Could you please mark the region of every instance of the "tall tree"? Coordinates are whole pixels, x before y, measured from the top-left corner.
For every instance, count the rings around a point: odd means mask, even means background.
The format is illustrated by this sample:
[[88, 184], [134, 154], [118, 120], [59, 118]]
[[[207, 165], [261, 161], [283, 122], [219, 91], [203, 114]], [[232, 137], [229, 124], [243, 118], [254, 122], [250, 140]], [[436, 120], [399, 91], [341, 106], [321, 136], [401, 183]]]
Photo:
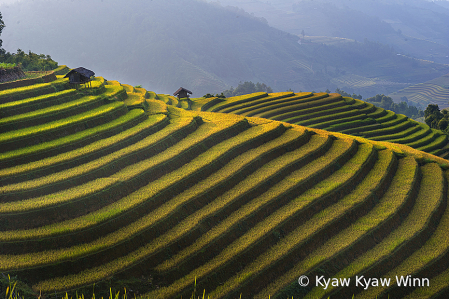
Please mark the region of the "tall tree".
[[[2, 19], [2, 15], [0, 11], [0, 37], [2, 32], [2, 31], [5, 26], [5, 25]], [[2, 46], [2, 41], [0, 38], [0, 51]]]

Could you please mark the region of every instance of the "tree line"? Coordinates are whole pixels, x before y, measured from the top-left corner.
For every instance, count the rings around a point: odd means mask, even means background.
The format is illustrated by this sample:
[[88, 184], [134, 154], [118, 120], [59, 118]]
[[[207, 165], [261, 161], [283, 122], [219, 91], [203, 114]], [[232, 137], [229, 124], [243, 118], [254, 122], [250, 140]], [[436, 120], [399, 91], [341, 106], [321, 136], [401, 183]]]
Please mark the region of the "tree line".
[[[17, 50], [17, 53], [11, 53], [2, 48], [2, 39], [0, 39], [0, 63], [9, 64], [14, 64], [20, 66], [23, 71], [43, 71], [50, 70], [54, 69], [58, 67], [58, 63], [53, 60], [50, 55], [38, 54], [34, 53], [30, 51], [27, 53], [20, 49]], [[0, 37], [2, 32], [5, 27], [1, 12], [0, 13]]]

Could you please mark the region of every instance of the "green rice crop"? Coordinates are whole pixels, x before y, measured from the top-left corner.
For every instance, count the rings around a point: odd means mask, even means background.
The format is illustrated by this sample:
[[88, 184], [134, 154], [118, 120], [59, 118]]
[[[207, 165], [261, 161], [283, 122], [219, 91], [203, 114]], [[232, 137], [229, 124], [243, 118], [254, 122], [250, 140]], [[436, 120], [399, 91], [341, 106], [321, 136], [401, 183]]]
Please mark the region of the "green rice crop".
[[8, 168], [0, 169], [0, 176], [4, 179], [7, 177], [16, 177], [25, 173], [35, 172], [44, 169], [51, 168], [55, 168], [64, 163], [67, 163], [74, 160], [79, 161], [87, 158], [91, 155], [102, 150], [105, 150], [142, 133], [147, 130], [157, 126], [169, 120], [165, 115], [151, 115], [148, 119], [133, 127], [123, 132], [108, 138], [97, 141], [81, 148], [37, 161]]
[[[84, 164], [65, 170], [35, 179], [35, 180], [18, 183], [0, 187], [0, 192], [7, 193], [5, 192], [22, 191], [33, 188], [41, 188], [46, 185], [50, 185], [61, 181], [70, 180], [76, 177], [88, 174], [88, 173], [98, 169], [100, 170], [110, 163], [116, 163], [118, 159], [124, 159], [136, 152], [147, 150], [152, 146], [154, 146], [170, 137], [173, 134], [190, 125], [195, 125], [194, 119], [180, 119], [154, 134], [147, 137], [136, 143], [117, 151]], [[201, 135], [195, 134], [193, 140], [187, 139], [187, 142], [181, 143], [181, 150], [174, 146], [168, 150], [172, 152], [180, 153], [184, 150], [196, 140], [202, 140]], [[168, 160], [174, 156], [170, 155], [166, 152], [162, 152], [157, 160], [162, 163], [164, 155], [168, 158], [164, 160]], [[200, 133], [200, 134], [204, 134], [204, 138], [213, 132], [208, 132], [208, 126], [204, 126]], [[141, 165], [149, 164], [144, 161], [140, 163]], [[152, 165], [157, 165], [154, 163], [149, 163]], [[136, 165], [132, 167], [136, 169]], [[155, 159], [154, 157], [150, 159]]]
[[[382, 122], [380, 122], [383, 125], [381, 126], [388, 127], [394, 126], [396, 125], [409, 120], [410, 119], [406, 116], [401, 114], [395, 114], [396, 117], [393, 119], [388, 121]], [[379, 122], [379, 121], [380, 120], [376, 119], [377, 122]]]
[[[395, 143], [406, 144], [413, 147], [412, 144], [417, 141], [418, 141], [423, 138], [425, 138], [432, 134], [432, 131], [428, 125], [424, 124], [420, 124], [418, 125], [419, 129], [420, 130], [416, 132], [405, 137], [397, 139], [393, 139]], [[383, 136], [379, 136], [380, 139]]]
[[422, 129], [422, 127], [418, 125], [414, 126], [413, 126], [401, 132], [388, 135], [384, 135], [376, 137], [371, 137], [370, 139], [372, 140], [379, 141], [383, 141], [396, 142], [393, 140], [397, 139], [400, 139], [405, 138], [408, 136], [410, 136]]
[[[265, 114], [265, 115], [271, 111], [277, 109], [285, 108], [293, 105], [297, 105], [301, 104], [306, 105], [309, 107], [314, 103], [319, 100], [328, 99], [326, 102], [333, 101], [329, 100], [328, 94], [312, 94], [306, 93], [304, 96], [300, 93], [299, 95], [284, 99], [272, 101], [268, 101], [262, 104], [256, 105], [250, 108], [247, 108], [248, 111], [241, 114], [247, 116], [255, 116], [259, 117], [260, 115]], [[323, 102], [320, 103], [323, 104]]]
[[398, 170], [393, 178], [390, 186], [378, 204], [366, 215], [359, 219], [349, 227], [333, 237], [323, 245], [297, 264], [283, 275], [270, 284], [254, 298], [263, 298], [275, 293], [286, 286], [297, 278], [298, 273], [307, 273], [333, 257], [335, 257], [343, 251], [349, 248], [360, 239], [367, 236], [379, 227], [384, 222], [393, 216], [409, 199], [418, 175], [418, 166], [415, 160], [411, 157], [407, 157], [399, 160]]
[[[100, 210], [78, 218], [40, 228], [18, 231], [7, 231], [0, 232], [0, 242], [8, 241], [9, 242], [33, 238], [44, 238], [56, 235], [60, 232], [71, 232], [92, 227], [96, 224], [115, 217], [116, 215], [132, 208], [132, 206], [128, 206], [129, 201], [125, 199], [111, 205]], [[289, 145], [293, 141], [305, 137], [306, 131], [288, 130], [285, 134], [261, 146], [246, 152], [232, 161], [226, 164], [224, 168], [216, 172], [210, 177], [192, 188], [196, 190], [197, 193], [190, 191], [182, 195], [188, 195], [193, 199], [196, 194], [204, 193], [206, 190], [215, 188], [216, 185], [221, 184], [229, 178], [237, 173], [255, 160], [263, 158], [265, 154], [267, 154], [278, 148], [282, 148]], [[276, 167], [280, 167], [277, 163]], [[274, 166], [269, 169], [274, 169]]]
[[377, 118], [376, 119], [377, 122], [381, 123], [390, 121], [395, 119], [396, 118], [396, 114], [392, 111], [388, 110], [386, 110], [387, 112], [388, 113], [384, 116]]
[[[425, 268], [433, 267], [441, 258], [443, 258], [449, 248], [449, 241], [447, 232], [449, 228], [449, 213], [447, 209], [442, 217], [438, 226], [435, 231], [422, 247], [413, 253], [394, 269], [383, 275], [383, 277], [394, 277], [397, 275], [412, 275], [420, 271]], [[431, 295], [436, 294], [443, 288], [449, 286], [448, 271], [447, 271], [431, 279], [430, 284], [433, 288], [418, 288], [410, 295], [405, 298], [430, 298]], [[373, 291], [380, 294], [386, 290], [380, 287], [375, 290], [369, 290], [371, 295]], [[429, 297], [424, 296], [426, 293]], [[446, 173], [446, 179], [448, 174]]]
[[[412, 210], [398, 228], [394, 230], [378, 244], [373, 248], [363, 254], [333, 277], [336, 278], [344, 278], [353, 277], [357, 274], [360, 275], [365, 271], [374, 266], [391, 255], [402, 246], [407, 246], [409, 242], [429, 225], [432, 220], [432, 216], [440, 206], [443, 200], [445, 182], [441, 168], [435, 162], [421, 167], [423, 176], [417, 198]], [[323, 288], [315, 288], [307, 294], [306, 298], [318, 298], [331, 294], [336, 288], [330, 285], [325, 291]], [[374, 298], [382, 288], [371, 288], [363, 294], [363, 298]]]
[[[441, 136], [441, 134], [436, 133], [433, 131], [432, 131], [427, 134], [426, 135], [425, 137], [418, 140], [410, 143], [406, 143], [406, 145], [407, 145], [414, 148], [418, 148], [426, 146], [431, 143], [437, 138]], [[399, 143], [403, 143], [401, 142], [396, 142]]]
[[381, 129], [379, 129], [368, 131], [362, 131], [360, 134], [366, 138], [370, 138], [370, 137], [388, 134], [393, 134], [407, 129], [415, 125], [411, 122], [406, 121], [390, 127], [385, 127]]
[[22, 139], [29, 138], [41, 134], [46, 133], [50, 133], [54, 132], [58, 130], [62, 130], [66, 128], [75, 124], [85, 122], [89, 120], [107, 115], [107, 114], [124, 108], [123, 103], [119, 102], [114, 102], [109, 104], [108, 104], [89, 111], [60, 120], [55, 121], [32, 127], [17, 130], [1, 134], [0, 135], [0, 144], [4, 144], [18, 141]]
[[341, 103], [337, 103], [333, 106], [327, 107], [322, 107], [322, 109], [315, 109], [315, 111], [310, 111], [310, 113], [305, 114], [301, 113], [300, 112], [298, 116], [295, 116], [291, 115], [291, 117], [280, 121], [287, 121], [285, 122], [295, 123], [301, 121], [305, 119], [317, 117], [328, 114], [329, 113], [337, 113], [345, 111], [351, 110], [350, 106], [347, 106], [340, 102]]
[[[340, 218], [349, 210], [360, 204], [370, 196], [372, 196], [372, 192], [369, 187], [373, 186], [373, 178], [378, 184], [385, 179], [393, 160], [393, 156], [390, 151], [380, 155], [380, 160], [373, 169], [357, 188], [337, 203], [313, 216], [309, 221], [297, 228], [264, 253], [258, 257], [241, 271], [211, 293], [211, 296], [218, 298], [231, 292], [235, 292], [238, 287], [242, 288], [250, 279], [254, 279], [258, 276], [264, 275], [268, 268], [273, 269], [273, 266], [276, 262], [287, 258], [297, 246], [306, 242], [315, 234], [319, 231], [324, 229]], [[327, 185], [325, 181], [312, 188], [318, 191], [310, 190], [293, 201], [296, 202], [306, 202], [318, 198], [335, 191], [333, 190], [334, 184]], [[360, 150], [364, 154], [358, 155], [358, 162], [354, 158], [353, 163], [361, 165], [366, 157], [363, 157], [367, 150], [372, 150], [371, 146], [365, 145]], [[343, 176], [354, 174], [355, 168], [346, 174], [342, 168]], [[326, 180], [330, 182], [334, 176], [342, 175], [337, 172]]]
[[78, 186], [58, 192], [43, 196], [20, 201], [6, 202], [0, 203], [0, 213], [4, 214], [13, 214], [28, 213], [32, 211], [41, 210], [58, 206], [82, 199], [90, 195], [98, 193], [102, 190], [109, 188], [116, 183], [120, 183], [119, 179], [110, 177], [108, 178], [100, 178], [89, 182], [83, 185]]
[[[235, 103], [230, 107], [221, 109], [220, 112], [223, 113], [230, 113], [239, 110], [243, 109], [262, 103], [266, 103], [266, 101], [270, 101], [275, 100], [289, 98], [293, 97], [295, 94], [292, 92], [280, 92], [276, 93], [271, 93], [261, 99], [253, 100], [249, 102], [248, 101], [243, 103]], [[238, 114], [240, 113], [236, 113], [234, 114]]]
[[346, 122], [343, 121], [339, 124], [335, 124], [329, 127], [328, 130], [333, 131], [337, 131], [341, 132], [346, 129], [351, 128], [362, 128], [371, 125], [376, 122], [375, 121], [375, 120], [371, 118], [366, 118], [362, 119], [354, 120]]
[[[51, 93], [35, 97], [23, 99], [23, 100], [9, 102], [0, 104], [0, 115], [10, 115], [14, 114], [23, 113], [27, 110], [29, 110], [35, 107], [40, 108], [40, 106], [44, 106], [48, 105], [43, 103], [49, 102], [51, 103], [57, 101], [62, 103], [66, 97], [68, 99], [73, 98], [73, 99], [77, 98], [77, 91], [74, 89], [64, 90], [59, 92]], [[15, 111], [19, 111], [18, 113]]]
[[378, 107], [377, 107], [375, 111], [371, 113], [368, 114], [369, 117], [375, 118], [377, 118], [375, 119], [380, 118], [390, 113], [387, 112], [390, 110], [386, 110], [382, 108]]
[[307, 101], [303, 102], [300, 100], [295, 101], [293, 104], [285, 107], [283, 106], [273, 109], [271, 109], [265, 112], [257, 114], [257, 117], [267, 118], [272, 119], [279, 120], [284, 119], [295, 116], [302, 115], [319, 110], [324, 109], [328, 109], [332, 107], [345, 106], [346, 104], [344, 100], [340, 97], [335, 97], [329, 96], [325, 93], [320, 94], [315, 94], [314, 97], [318, 97], [318, 99], [313, 101]]
[[8, 102], [14, 100], [21, 100], [31, 96], [36, 96], [44, 94], [51, 93], [55, 92], [55, 89], [61, 89], [68, 83], [68, 79], [61, 79], [54, 80], [53, 82], [37, 84], [21, 87], [9, 89], [4, 90], [0, 91], [0, 102]]
[[[213, 202], [199, 210], [189, 217], [195, 219], [200, 216], [202, 220], [208, 215], [217, 211], [231, 202], [236, 201], [243, 196], [250, 193], [259, 186], [261, 181], [271, 180], [289, 166], [307, 158], [317, 150], [325, 145], [328, 141], [328, 139], [316, 136], [312, 136], [310, 142], [300, 148], [295, 150], [267, 163], [244, 179], [244, 180], [222, 195], [218, 196]], [[233, 225], [242, 219], [252, 210], [254, 211], [263, 206], [264, 201], [259, 199], [258, 203], [252, 205], [248, 203], [245, 214], [235, 213], [233, 217], [229, 217], [219, 225], [215, 227], [208, 233], [203, 236], [190, 246], [184, 249], [175, 256], [154, 268], [159, 271], [167, 271], [180, 263], [194, 254], [202, 250], [202, 248], [208, 245], [227, 231], [231, 229]], [[274, 199], [266, 196], [265, 201]]]
[[[140, 231], [147, 229], [166, 215], [180, 204], [171, 201], [134, 223], [120, 229], [115, 232], [90, 243], [56, 251], [39, 253], [35, 253], [23, 255], [16, 255], [11, 261], [11, 256], [3, 256], [8, 263], [1, 263], [2, 267], [13, 264], [17, 265], [18, 263], [35, 264], [50, 263], [51, 260], [63, 260], [96, 252], [99, 250], [107, 248], [118, 242], [122, 242]], [[219, 156], [228, 152], [232, 148], [243, 142], [243, 136], [238, 136], [219, 144], [197, 158], [176, 171], [176, 174], [167, 175], [152, 184], [153, 186], [146, 188], [145, 193], [149, 196], [157, 194], [161, 190], [153, 185], [166, 187], [177, 180], [182, 180], [188, 175], [192, 175], [197, 172], [203, 167], [211, 164], [211, 161], [219, 159]], [[268, 132], [278, 128], [279, 124], [271, 123], [264, 126], [258, 126], [241, 133], [248, 138], [250, 143], [255, 134], [262, 136]], [[116, 266], [108, 267], [111, 263], [115, 265], [115, 260], [110, 263], [96, 269], [109, 269], [106, 271], [115, 271]], [[121, 258], [127, 260], [126, 264], [135, 262], [134, 258], [129, 259]], [[105, 270], [97, 270], [94, 275], [101, 275]], [[69, 286], [80, 282], [73, 281], [65, 286]], [[150, 250], [155, 250], [156, 246], [152, 246]], [[159, 241], [157, 247], [162, 246]], [[127, 266], [121, 263], [121, 267]], [[140, 195], [138, 200], [142, 200]]]
[[16, 159], [39, 153], [48, 152], [53, 149], [75, 143], [83, 140], [84, 139], [91, 138], [95, 136], [100, 136], [104, 132], [120, 128], [128, 123], [144, 116], [144, 112], [140, 110], [133, 110], [122, 116], [105, 124], [81, 131], [77, 133], [47, 142], [42, 143], [32, 146], [21, 148], [10, 152], [0, 153], [0, 162]]
[[[187, 287], [187, 282], [193, 277], [201, 278], [212, 272], [216, 271], [222, 266], [244, 251], [248, 250], [257, 243], [257, 241], [289, 218], [294, 216], [294, 214], [312, 203], [308, 200], [302, 200], [298, 198], [286, 205], [280, 208], [261, 222], [257, 224], [241, 237], [225, 248], [215, 257], [173, 283], [168, 287], [164, 287], [147, 295], [157, 298], [167, 298], [179, 293]], [[292, 185], [306, 181], [307, 177], [314, 174], [319, 173], [319, 168], [323, 168], [327, 164], [331, 164], [347, 150], [351, 147], [351, 144], [345, 143], [340, 140], [335, 140], [335, 146], [324, 156], [319, 158], [308, 164], [303, 168], [296, 171], [286, 179], [274, 186], [268, 191], [229, 217], [238, 217], [251, 214], [258, 205], [260, 205], [259, 201], [264, 201], [268, 198], [279, 196], [279, 192], [284, 192], [293, 187]], [[341, 176], [339, 181], [326, 186], [326, 188], [335, 188], [354, 173], [345, 168], [346, 164], [342, 168], [340, 174], [347, 174]], [[360, 161], [355, 162], [356, 159], [366, 159], [366, 156], [356, 154], [348, 167], [356, 171], [360, 169]], [[358, 164], [354, 168], [352, 163]], [[325, 184], [317, 189], [324, 188]]]
[[305, 126], [310, 126], [316, 128], [322, 128], [330, 126], [335, 124], [339, 124], [343, 122], [351, 121], [360, 119], [367, 118], [365, 114], [360, 114], [359, 110], [355, 109], [351, 110], [345, 111], [338, 113], [313, 118], [306, 120], [300, 121], [295, 123], [298, 125]]
[[52, 120], [56, 119], [58, 114], [66, 113], [71, 110], [84, 106], [88, 109], [90, 106], [96, 102], [102, 102], [101, 98], [97, 96], [88, 96], [58, 105], [54, 105], [50, 107], [29, 112], [14, 116], [2, 118], [0, 120], [0, 126], [17, 126], [13, 124], [28, 121], [34, 121], [38, 118], [47, 116], [51, 115]]
[[[263, 107], [280, 104], [286, 105], [291, 101], [298, 99], [304, 99], [304, 94], [297, 95], [291, 92], [285, 92], [279, 93], [270, 94], [266, 97], [256, 100], [239, 104], [234, 105], [228, 108], [222, 110], [219, 112], [226, 113], [231, 113], [243, 115], [246, 115], [245, 111], [246, 112], [252, 111]], [[309, 93], [305, 94], [309, 96]]]
[[230, 107], [236, 104], [242, 103], [258, 99], [269, 96], [266, 92], [256, 92], [258, 93], [254, 93], [240, 96], [231, 97], [229, 98], [224, 102], [220, 103], [214, 106], [207, 110], [207, 111], [214, 112], [218, 112], [223, 109]]
[[435, 140], [428, 144], [424, 146], [417, 148], [419, 150], [423, 151], [428, 152], [432, 151], [436, 149], [440, 149], [444, 147], [448, 142], [448, 138], [447, 135], [444, 134], [436, 138]]

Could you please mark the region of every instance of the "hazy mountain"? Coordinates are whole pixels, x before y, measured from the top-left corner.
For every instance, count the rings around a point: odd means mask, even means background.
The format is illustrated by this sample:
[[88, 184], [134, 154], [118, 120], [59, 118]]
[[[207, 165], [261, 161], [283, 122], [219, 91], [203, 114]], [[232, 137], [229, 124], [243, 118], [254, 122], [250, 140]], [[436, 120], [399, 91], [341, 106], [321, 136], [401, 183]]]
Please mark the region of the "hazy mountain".
[[[270, 27], [265, 19], [247, 13], [241, 9], [192, 0], [163, 1], [115, 0], [42, 0], [24, 1], [0, 5], [6, 27], [2, 34], [4, 49], [13, 52], [18, 48], [27, 51], [48, 54], [59, 63], [74, 67], [82, 66], [91, 69], [99, 76], [129, 84], [142, 86], [160, 93], [172, 93], [181, 86], [193, 91], [193, 96], [220, 92], [243, 81], [263, 82], [272, 87], [274, 91], [299, 90], [317, 91], [339, 87], [368, 97], [377, 93], [390, 93], [403, 88], [409, 84], [431, 80], [449, 72], [449, 66], [416, 60], [397, 55], [396, 51], [390, 47], [368, 41], [343, 40], [336, 43], [325, 43], [308, 39], [299, 40], [298, 36]], [[336, 23], [347, 23], [348, 27], [359, 27], [357, 20], [337, 14], [334, 18]], [[393, 30], [388, 24], [376, 29], [381, 34]], [[320, 24], [325, 21], [317, 19], [315, 23]]]
[[449, 6], [447, 1], [440, 1], [432, 2], [421, 0], [332, 0], [307, 0], [297, 1], [275, 0], [271, 1], [251, 0], [220, 0], [221, 5], [237, 6], [259, 17], [265, 18], [270, 25], [293, 34], [300, 35], [304, 32], [308, 36], [323, 36], [348, 38], [361, 41], [366, 38], [372, 41], [380, 42], [394, 47], [396, 51], [419, 58], [430, 60], [440, 63], [449, 64]]

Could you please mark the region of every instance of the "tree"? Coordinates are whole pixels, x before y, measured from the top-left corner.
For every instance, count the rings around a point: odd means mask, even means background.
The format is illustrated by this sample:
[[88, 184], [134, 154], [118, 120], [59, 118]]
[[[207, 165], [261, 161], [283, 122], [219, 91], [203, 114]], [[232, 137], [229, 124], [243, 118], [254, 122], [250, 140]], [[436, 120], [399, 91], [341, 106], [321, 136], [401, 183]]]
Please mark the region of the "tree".
[[[2, 15], [0, 11], [0, 37], [2, 32], [2, 31], [5, 26], [5, 25], [2, 19]], [[2, 41], [0, 38], [0, 50], [3, 48], [1, 48], [2, 46]]]
[[226, 90], [222, 93], [225, 97], [229, 97], [247, 94], [258, 92], [262, 92], [273, 93], [273, 92], [272, 88], [268, 86], [264, 83], [259, 83], [258, 81], [255, 85], [253, 82], [249, 81], [250, 82], [246, 81], [244, 82], [240, 82], [238, 86], [234, 89], [232, 86], [230, 89]]
[[[437, 104], [429, 104], [424, 112], [426, 124], [435, 129], [439, 129], [440, 121], [444, 118], [444, 114], [440, 112], [440, 110]], [[442, 127], [448, 127], [446, 126], [448, 125], [443, 122], [441, 124]]]

